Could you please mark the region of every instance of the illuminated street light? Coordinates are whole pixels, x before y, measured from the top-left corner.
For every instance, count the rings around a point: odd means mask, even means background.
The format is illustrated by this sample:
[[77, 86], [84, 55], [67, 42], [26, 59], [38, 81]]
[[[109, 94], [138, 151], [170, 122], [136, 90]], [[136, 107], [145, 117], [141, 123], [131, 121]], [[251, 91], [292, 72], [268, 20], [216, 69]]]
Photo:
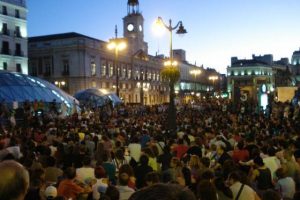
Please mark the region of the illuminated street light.
[[180, 71], [177, 66], [179, 66], [177, 62], [173, 60], [172, 38], [172, 32], [177, 29], [176, 33], [182, 35], [186, 33], [187, 33], [182, 23], [182, 21], [179, 21], [173, 28], [172, 24], [172, 20], [170, 18], [169, 23], [170, 24], [165, 24], [162, 18], [158, 17], [156, 21], [156, 27], [162, 29], [162, 26], [163, 27], [169, 31], [170, 35], [170, 58], [164, 63], [164, 67], [162, 71], [162, 76], [166, 79], [168, 80], [169, 84], [170, 91], [169, 92], [169, 101], [168, 118], [167, 116], [168, 123], [168, 127], [172, 132], [176, 131], [176, 109], [174, 99], [175, 101], [175, 91], [174, 86], [180, 77]]
[[59, 88], [60, 88], [64, 87], [66, 83], [64, 82], [66, 81], [55, 81], [55, 85]]
[[115, 51], [114, 66], [116, 78], [116, 94], [119, 98], [119, 68], [118, 63], [119, 51], [121, 51], [125, 50], [127, 46], [127, 42], [125, 38], [117, 38], [117, 26], [115, 30], [116, 37], [112, 39], [110, 39], [108, 44], [107, 45], [108, 50], [113, 50]]
[[215, 81], [218, 80], [218, 76], [209, 76], [209, 80], [212, 80], [213, 84], [213, 90], [215, 90]]
[[203, 72], [199, 69], [194, 69], [190, 71], [190, 74], [194, 76], [194, 89], [196, 92], [197, 87], [196, 89], [196, 80], [197, 76], [201, 74]]

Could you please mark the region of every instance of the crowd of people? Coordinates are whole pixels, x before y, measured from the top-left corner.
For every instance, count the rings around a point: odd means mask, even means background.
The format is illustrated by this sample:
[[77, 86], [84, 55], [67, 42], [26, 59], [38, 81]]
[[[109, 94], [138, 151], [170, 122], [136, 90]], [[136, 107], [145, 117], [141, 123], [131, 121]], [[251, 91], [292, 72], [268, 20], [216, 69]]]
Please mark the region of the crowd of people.
[[54, 108], [40, 114], [33, 103], [26, 106], [17, 121], [10, 120], [11, 112], [2, 101], [0, 108], [0, 199], [11, 200], [15, 199], [36, 200], [62, 199], [121, 200], [152, 200], [156, 199], [181, 200], [259, 200], [300, 199], [300, 121], [299, 106], [294, 106], [287, 103], [272, 103], [265, 112], [245, 103], [238, 105], [231, 102], [215, 99], [210, 99], [192, 104], [177, 106], [177, 131], [170, 131], [166, 129], [167, 105], [144, 106], [138, 105], [125, 105], [115, 108], [83, 109], [79, 112], [75, 112], [70, 116], [64, 117]]

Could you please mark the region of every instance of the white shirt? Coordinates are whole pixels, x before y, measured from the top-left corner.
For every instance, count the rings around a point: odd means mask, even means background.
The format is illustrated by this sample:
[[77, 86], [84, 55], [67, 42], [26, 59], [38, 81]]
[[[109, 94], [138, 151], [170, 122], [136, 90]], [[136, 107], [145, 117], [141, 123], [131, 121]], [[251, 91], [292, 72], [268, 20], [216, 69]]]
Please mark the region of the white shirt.
[[287, 177], [279, 180], [278, 181], [275, 186], [275, 189], [280, 192], [283, 198], [288, 198], [293, 199], [295, 192], [296, 189], [295, 182], [291, 177]]
[[278, 168], [280, 168], [280, 163], [279, 159], [278, 159], [274, 156], [270, 157], [263, 158], [263, 161], [266, 167], [270, 169], [272, 177], [272, 179], [274, 179], [275, 173]]
[[76, 171], [76, 179], [84, 183], [86, 183], [84, 182], [88, 179], [95, 179], [94, 172], [94, 168], [88, 167], [84, 167], [80, 168], [77, 168]]
[[[247, 185], [244, 185], [243, 189], [239, 197], [239, 200], [255, 200], [256, 193], [252, 188]], [[235, 182], [234, 184], [230, 186], [230, 188], [233, 194], [233, 199], [236, 199], [237, 196], [242, 184], [239, 182]]]
[[132, 158], [137, 162], [139, 162], [139, 161], [141, 154], [141, 144], [137, 143], [130, 143], [128, 147], [129, 153]]

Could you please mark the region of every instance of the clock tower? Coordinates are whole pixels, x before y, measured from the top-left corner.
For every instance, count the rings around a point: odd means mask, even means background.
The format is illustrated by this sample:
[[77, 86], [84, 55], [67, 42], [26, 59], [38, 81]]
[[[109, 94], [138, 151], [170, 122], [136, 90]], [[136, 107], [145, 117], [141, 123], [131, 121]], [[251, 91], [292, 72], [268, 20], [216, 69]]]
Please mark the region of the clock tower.
[[130, 54], [132, 55], [136, 53], [137, 51], [141, 50], [147, 54], [148, 54], [148, 46], [146, 42], [144, 42], [144, 19], [142, 15], [139, 10], [139, 1], [137, 0], [128, 0], [127, 7], [127, 16], [124, 17], [123, 20], [124, 37], [127, 38], [128, 42], [128, 49]]

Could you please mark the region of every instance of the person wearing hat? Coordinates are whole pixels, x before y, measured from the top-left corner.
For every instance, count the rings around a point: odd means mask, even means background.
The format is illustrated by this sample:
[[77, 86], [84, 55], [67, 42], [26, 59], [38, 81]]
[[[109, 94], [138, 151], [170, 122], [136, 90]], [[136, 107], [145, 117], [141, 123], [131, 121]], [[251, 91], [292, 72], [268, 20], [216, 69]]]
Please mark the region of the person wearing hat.
[[48, 186], [45, 190], [45, 191], [44, 193], [47, 200], [51, 200], [55, 198], [56, 196], [57, 198], [57, 191], [56, 187], [52, 186]]
[[266, 167], [264, 163], [262, 158], [259, 156], [258, 156], [254, 158], [254, 164], [253, 168], [250, 171], [250, 180], [254, 183], [255, 183], [257, 190], [259, 194], [263, 194], [263, 192], [269, 189], [271, 189], [273, 188], [272, 177], [270, 169]]

